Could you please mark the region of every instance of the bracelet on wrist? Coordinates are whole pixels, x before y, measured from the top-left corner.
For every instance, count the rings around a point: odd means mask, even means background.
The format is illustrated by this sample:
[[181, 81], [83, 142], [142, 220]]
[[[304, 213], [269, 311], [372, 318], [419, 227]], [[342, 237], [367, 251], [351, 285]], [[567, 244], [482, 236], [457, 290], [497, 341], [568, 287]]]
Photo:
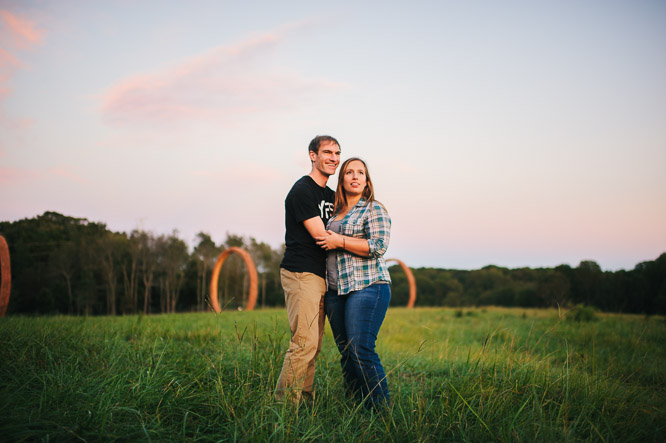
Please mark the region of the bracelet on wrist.
[[343, 235], [343, 245], [342, 249], [344, 250], [346, 247], [345, 237]]

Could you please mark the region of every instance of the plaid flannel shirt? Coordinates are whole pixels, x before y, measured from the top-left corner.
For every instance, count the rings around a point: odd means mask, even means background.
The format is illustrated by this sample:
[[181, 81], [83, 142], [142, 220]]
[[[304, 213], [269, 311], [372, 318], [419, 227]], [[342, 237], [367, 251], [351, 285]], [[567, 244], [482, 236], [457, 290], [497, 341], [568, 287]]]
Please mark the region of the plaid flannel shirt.
[[[360, 290], [378, 281], [391, 282], [387, 266], [383, 256], [389, 246], [390, 236], [391, 220], [387, 211], [382, 204], [376, 201], [366, 204], [365, 199], [361, 199], [344, 217], [340, 226], [341, 234], [346, 236], [367, 239], [369, 247], [369, 257], [364, 257], [356, 255], [344, 250], [337, 252], [336, 256], [338, 276], [338, 294], [343, 295], [353, 291]], [[328, 223], [328, 227], [335, 217], [331, 217]]]

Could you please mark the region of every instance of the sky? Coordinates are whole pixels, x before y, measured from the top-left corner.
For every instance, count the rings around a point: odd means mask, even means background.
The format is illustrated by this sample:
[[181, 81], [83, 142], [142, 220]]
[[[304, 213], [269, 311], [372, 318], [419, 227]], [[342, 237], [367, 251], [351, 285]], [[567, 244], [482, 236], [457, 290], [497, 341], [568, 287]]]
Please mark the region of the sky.
[[[219, 244], [230, 234], [256, 238], [277, 248], [284, 240], [284, 199], [292, 184], [311, 169], [306, 147], [315, 135], [330, 134], [340, 141], [343, 159], [357, 155], [367, 161], [377, 197], [388, 209], [392, 219], [391, 241], [386, 258], [397, 258], [413, 267], [476, 269], [490, 264], [507, 267], [549, 267], [594, 259], [604, 270], [633, 269], [638, 262], [656, 259], [666, 248], [666, 3], [660, 0], [518, 1], [246, 1], [0, 1], [0, 221], [15, 221], [51, 211], [107, 224], [110, 230], [125, 232], [140, 229], [160, 234], [176, 231], [191, 246], [199, 232], [207, 232]], [[337, 174], [328, 180], [333, 190], [337, 184]]]

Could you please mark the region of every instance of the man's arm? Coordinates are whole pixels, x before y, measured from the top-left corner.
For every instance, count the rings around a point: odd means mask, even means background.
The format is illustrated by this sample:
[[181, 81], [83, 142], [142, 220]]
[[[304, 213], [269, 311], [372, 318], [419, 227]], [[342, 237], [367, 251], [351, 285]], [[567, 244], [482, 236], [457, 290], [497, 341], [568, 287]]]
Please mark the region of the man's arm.
[[322, 220], [320, 216], [316, 216], [309, 219], [303, 221], [304, 226], [308, 232], [313, 238], [325, 236], [327, 235], [325, 227]]

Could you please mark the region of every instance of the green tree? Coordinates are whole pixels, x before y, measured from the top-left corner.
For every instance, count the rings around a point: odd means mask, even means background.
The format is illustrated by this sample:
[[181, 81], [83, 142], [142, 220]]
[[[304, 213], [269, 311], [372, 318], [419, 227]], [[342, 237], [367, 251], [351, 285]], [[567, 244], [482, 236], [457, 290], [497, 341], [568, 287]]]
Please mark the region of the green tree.
[[267, 292], [274, 292], [275, 287], [279, 280], [279, 265], [282, 256], [278, 252], [274, 250], [267, 244], [263, 242], [258, 242], [255, 238], [250, 237], [249, 252], [257, 268], [259, 280], [259, 287], [261, 307], [266, 307]]
[[198, 242], [193, 251], [193, 256], [196, 263], [197, 275], [197, 283], [196, 287], [197, 295], [196, 308], [199, 312], [205, 310], [209, 292], [209, 271], [212, 271], [215, 261], [221, 250], [214, 242], [209, 234], [203, 232], [199, 232], [196, 237]]
[[188, 253], [186, 243], [178, 237], [177, 231], [174, 230], [172, 234], [168, 236], [159, 236], [157, 243], [157, 255], [159, 274], [160, 296], [160, 306], [162, 312], [176, 312], [176, 308], [180, 292], [184, 277], [184, 272], [188, 259]]
[[106, 287], [106, 313], [109, 315], [116, 315], [117, 311], [117, 289], [121, 265], [121, 253], [126, 237], [122, 234], [107, 232], [97, 240], [97, 249], [99, 252], [99, 263], [101, 271]]
[[600, 286], [603, 276], [601, 268], [595, 261], [587, 260], [583, 260], [574, 271], [574, 280], [576, 296], [577, 296], [575, 302], [587, 305], [592, 305], [600, 300]]
[[72, 242], [65, 242], [60, 247], [50, 254], [50, 266], [54, 274], [64, 279], [67, 297], [67, 314], [73, 314], [75, 309], [73, 287], [74, 281], [79, 264], [78, 252], [79, 248]]
[[[245, 306], [249, 284], [249, 280], [247, 277], [247, 273], [244, 268], [245, 266], [242, 259], [234, 253], [228, 256], [220, 273], [220, 283], [223, 287], [222, 294], [222, 308], [227, 307], [231, 305], [235, 308], [241, 308]], [[237, 247], [248, 250], [245, 240], [242, 236], [227, 233], [227, 237], [224, 243], [224, 250], [233, 247]]]
[[444, 289], [446, 294], [443, 301], [443, 305], [448, 306], [455, 307], [459, 307], [463, 305], [464, 299], [463, 300], [464, 288], [461, 282], [449, 274], [444, 281]]
[[552, 270], [547, 270], [539, 280], [537, 292], [540, 297], [545, 301], [546, 305], [564, 307], [569, 305], [570, 287], [570, 282], [564, 274], [558, 271]]
[[153, 234], [141, 231], [136, 234], [136, 238], [138, 250], [138, 269], [139, 277], [143, 285], [143, 314], [150, 314], [152, 288], [154, 284], [155, 274], [158, 263], [158, 242]]

